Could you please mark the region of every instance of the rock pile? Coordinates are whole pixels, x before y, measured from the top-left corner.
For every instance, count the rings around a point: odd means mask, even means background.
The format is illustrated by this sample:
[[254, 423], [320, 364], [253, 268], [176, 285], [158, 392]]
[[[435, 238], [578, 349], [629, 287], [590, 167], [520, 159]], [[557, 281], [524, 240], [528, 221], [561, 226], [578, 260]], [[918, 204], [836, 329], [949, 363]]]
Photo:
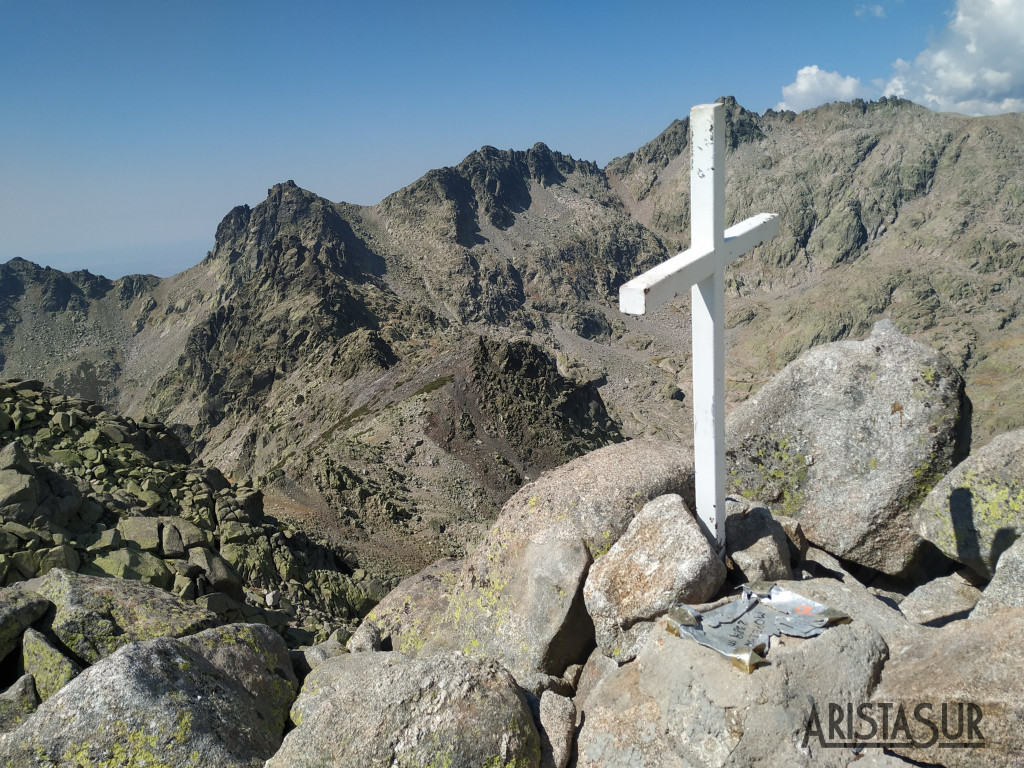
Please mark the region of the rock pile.
[[261, 492], [243, 483], [232, 484], [216, 469], [192, 463], [177, 438], [156, 421], [123, 419], [90, 402], [60, 395], [37, 381], [11, 381], [0, 386], [0, 573], [4, 586], [46, 574], [55, 568], [97, 576], [111, 576], [145, 582], [205, 607], [227, 621], [257, 621], [289, 634], [293, 646], [322, 637], [364, 614], [384, 592], [379, 584], [353, 582], [352, 569], [342, 554], [264, 516]]
[[[7, 692], [0, 729], [7, 732], [0, 740], [0, 762], [6, 765], [90, 765], [259, 766], [276, 751], [298, 686], [283, 638], [264, 624], [233, 624], [217, 628], [215, 615], [144, 584], [114, 579], [96, 579], [56, 570], [44, 577], [40, 589], [60, 601], [44, 607], [53, 624], [45, 635], [27, 628], [24, 641], [24, 673]], [[3, 605], [10, 601], [14, 586], [2, 592]], [[84, 670], [77, 665], [89, 663], [79, 652], [95, 657]], [[61, 641], [78, 641], [73, 649]], [[59, 680], [54, 672], [68, 670]], [[66, 603], [73, 592], [77, 603]]]
[[[855, 402], [827, 428], [797, 423], [779, 389], [764, 394], [774, 419], [760, 429], [741, 419], [738, 445], [776, 447], [745, 461], [740, 475], [787, 483], [782, 511], [733, 495], [727, 511], [727, 554], [723, 565], [693, 519], [692, 452], [676, 444], [635, 441], [604, 447], [546, 474], [511, 497], [485, 540], [463, 560], [441, 560], [398, 586], [370, 611], [346, 645], [339, 634], [290, 654], [280, 636], [262, 624], [224, 623], [206, 604], [139, 581], [94, 577], [59, 567], [0, 591], [0, 652], [6, 653], [7, 689], [0, 697], [0, 763], [55, 765], [164, 763], [170, 765], [377, 766], [410, 765], [552, 767], [685, 766], [1010, 765], [1024, 749], [1018, 725], [1024, 714], [1014, 663], [1024, 636], [1024, 602], [1019, 591], [1022, 469], [1010, 457], [1024, 445], [1024, 431], [1005, 435], [969, 456], [940, 479], [933, 471], [959, 459], [962, 386], [939, 359], [930, 380], [919, 371], [920, 350], [884, 326], [863, 347], [836, 345], [827, 351], [837, 370], [862, 376], [851, 384], [831, 376], [806, 379], [790, 400], [795, 412], [815, 402]], [[773, 637], [764, 663], [748, 673], [678, 631], [673, 603], [730, 602], [742, 582], [769, 580], [851, 617], [813, 638]], [[862, 492], [845, 501], [827, 485], [828, 472], [863, 455], [887, 462], [876, 494], [868, 466]], [[125, 517], [159, 521], [131, 549], [167, 561], [165, 531], [201, 524], [170, 507]], [[901, 554], [891, 558], [866, 534], [854, 548], [828, 524], [825, 503], [869, 535], [879, 523]], [[902, 433], [894, 423], [881, 428], [872, 407], [890, 416], [896, 376], [871, 376], [872, 367], [909, 371]], [[26, 477], [26, 453], [11, 450], [5, 471]], [[773, 434], [780, 428], [806, 461], [793, 463]], [[225, 524], [214, 501], [213, 537], [223, 555]], [[52, 529], [47, 553], [72, 541]], [[89, 550], [70, 545], [85, 564], [96, 564]], [[812, 367], [798, 359], [782, 381]], [[51, 498], [37, 479], [36, 505]], [[50, 465], [28, 460], [36, 478]], [[884, 446], [854, 446], [874, 435]]]

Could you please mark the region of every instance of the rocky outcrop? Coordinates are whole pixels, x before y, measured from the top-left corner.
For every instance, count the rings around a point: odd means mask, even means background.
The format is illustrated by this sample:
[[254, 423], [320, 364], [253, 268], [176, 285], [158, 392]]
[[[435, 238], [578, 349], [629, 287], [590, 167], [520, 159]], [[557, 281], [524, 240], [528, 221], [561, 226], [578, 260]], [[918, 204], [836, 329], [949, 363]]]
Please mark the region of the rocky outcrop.
[[[906, 643], [893, 647], [872, 700], [892, 704], [894, 714], [901, 706], [907, 715], [906, 725], [910, 735], [900, 735], [905, 746], [892, 746], [893, 751], [915, 761], [941, 764], [954, 768], [972, 766], [1004, 766], [1019, 762], [1024, 740], [1018, 725], [1024, 715], [1021, 699], [1015, 685], [1007, 683], [1006, 670], [1014, 667], [1019, 648], [1024, 639], [1024, 613], [1019, 609], [1008, 609], [992, 614], [991, 618], [957, 622], [930, 632], [917, 634]], [[951, 742], [971, 742], [976, 748], [948, 748], [941, 745]], [[928, 723], [909, 715], [917, 711]]]
[[[643, 512], [661, 494], [680, 493], [692, 510], [685, 449], [627, 444], [549, 474], [509, 501], [490, 537], [474, 552], [479, 535], [521, 481], [601, 443], [623, 434], [685, 431], [677, 405], [688, 378], [675, 324], [619, 318], [609, 297], [627, 276], [658, 261], [688, 235], [686, 126], [680, 120], [653, 143], [603, 171], [539, 145], [524, 153], [484, 149], [370, 208], [331, 203], [290, 183], [274, 186], [261, 206], [236, 208], [221, 222], [214, 251], [201, 266], [170, 280], [65, 275], [18, 260], [0, 266], [0, 358], [9, 374], [57, 381], [91, 398], [120, 399], [136, 422], [23, 379], [0, 387], [0, 624], [5, 690], [0, 697], [0, 747], [11, 762], [259, 764], [277, 749], [295, 687], [282, 643], [261, 621], [284, 633], [301, 663], [307, 704], [278, 761], [323, 760], [312, 725], [321, 717], [337, 733], [361, 721], [362, 761], [396, 730], [426, 755], [422, 733], [450, 733], [451, 760], [567, 764], [579, 717], [578, 763], [846, 764], [860, 755], [802, 743], [809, 711], [868, 697], [976, 698], [992, 751], [907, 752], [913, 761], [1012, 760], [1020, 713], [1003, 676], [1019, 638], [1019, 561], [1014, 511], [1019, 482], [1009, 463], [983, 465], [969, 484], [955, 467], [921, 529], [907, 523], [922, 496], [964, 454], [967, 416], [952, 369], [883, 325], [870, 338], [813, 352], [737, 414], [754, 413], [758, 424], [732, 432], [737, 485], [752, 501], [726, 518], [730, 581], [794, 577], [791, 588], [849, 613], [852, 622], [805, 641], [786, 639], [770, 648], [769, 664], [744, 677], [713, 653], [670, 633], [661, 614], [671, 599], [699, 599], [674, 579], [712, 566], [694, 536], [651, 536], [665, 521]], [[782, 235], [730, 271], [730, 402], [811, 346], [865, 334], [882, 315], [919, 341], [935, 340], [977, 386], [975, 423], [987, 434], [1021, 425], [1018, 323], [1023, 253], [1017, 236], [1021, 162], [1015, 121], [937, 115], [898, 99], [826, 106], [803, 114], [752, 114], [725, 100], [736, 218], [752, 205], [783, 212]], [[403, 566], [358, 575], [364, 564], [264, 514], [259, 484], [315, 493], [342, 522], [330, 530], [370, 552], [402, 550]], [[428, 678], [455, 700], [447, 678], [502, 693], [461, 710], [490, 735], [502, 733], [510, 712], [520, 727], [491, 753], [427, 707], [415, 681]], [[908, 569], [920, 534], [991, 581], [973, 611], [974, 590], [939, 557]], [[341, 645], [348, 630], [408, 563], [429, 563], [442, 553], [456, 555], [400, 586], [355, 633], [348, 656]], [[373, 676], [391, 681], [375, 706], [384, 726], [359, 720]], [[315, 689], [347, 664], [352, 675], [336, 674], [344, 709], [332, 709]], [[236, 482], [184, 455], [175, 434], [186, 436]], [[634, 647], [609, 659], [605, 624]], [[894, 756], [867, 755], [857, 765], [896, 763]], [[148, 407], [178, 425], [172, 431], [144, 413]], [[694, 527], [673, 499], [680, 529]], [[203, 696], [202, 710], [179, 696]]]
[[983, 577], [991, 578], [1001, 555], [1024, 531], [1024, 466], [1020, 458], [1024, 443], [1024, 431], [1015, 431], [997, 437], [976, 451], [938, 483], [921, 505], [916, 517], [919, 533], [951, 558], [967, 565]]
[[167, 592], [133, 580], [90, 577], [57, 569], [25, 586], [52, 603], [52, 615], [46, 618], [44, 626], [76, 657], [91, 664], [112, 653], [125, 644], [167, 636], [178, 637], [212, 627], [218, 620], [214, 614], [193, 603], [184, 601]]
[[[730, 600], [724, 569], [680, 495], [657, 494], [685, 458], [650, 443], [627, 443], [598, 451], [544, 476], [512, 500], [481, 548], [464, 561], [438, 562], [388, 596], [354, 636], [349, 648], [363, 652], [318, 661], [291, 716], [301, 725], [288, 739], [299, 739], [310, 711], [347, 695], [338, 683], [323, 684], [321, 676], [357, 663], [405, 665], [405, 655], [382, 650], [401, 647], [423, 662], [446, 658], [451, 644], [476, 633], [464, 651], [507, 667], [529, 696], [539, 731], [543, 765], [563, 765], [568, 721], [575, 716], [575, 764], [599, 766], [690, 763], [702, 765], [850, 765], [859, 756], [848, 749], [834, 749], [817, 724], [828, 723], [833, 707], [877, 706], [877, 684], [894, 649], [912, 647], [930, 632], [896, 610], [884, 589], [869, 590], [836, 558], [801, 541], [799, 524], [790, 526], [794, 547], [767, 508], [734, 498], [729, 509], [734, 536], [729, 555], [733, 578], [795, 576], [779, 585], [850, 616], [848, 621], [807, 640], [786, 636], [770, 641], [767, 664], [745, 674], [723, 656], [681, 635], [670, 612], [675, 601]], [[580, 622], [547, 595], [552, 566], [529, 556], [530, 546], [544, 541], [548, 552], [573, 552], [580, 538], [592, 554], [581, 593], [586, 616], [599, 631], [585, 666], [543, 666], [548, 658], [569, 658], [565, 640]], [[349, 753], [282, 752], [274, 760], [323, 760]], [[861, 756], [871, 764], [897, 766], [905, 762], [872, 747]], [[631, 509], [608, 478], [613, 475], [629, 489], [626, 500], [654, 494], [651, 501]], [[602, 626], [608, 629], [626, 653], [618, 653], [602, 641]], [[503, 625], [515, 628], [524, 644], [514, 649]], [[534, 589], [512, 588], [515, 574]], [[597, 530], [609, 546], [592, 548]], [[907, 604], [930, 602], [922, 590]], [[517, 554], [504, 560], [498, 541]], [[315, 720], [321, 732], [332, 731], [325, 721]], [[925, 585], [934, 591], [942, 578]], [[916, 613], [915, 621], [934, 623]]]
[[31, 697], [19, 692], [11, 705], [17, 713], [31, 712], [39, 702], [50, 699], [87, 667], [97, 663], [125, 645], [163, 637], [183, 637], [215, 626], [219, 620], [214, 614], [193, 603], [184, 601], [160, 589], [138, 581], [110, 578], [95, 578], [54, 568], [44, 576], [1, 589], [0, 596], [8, 649], [4, 662], [8, 669], [23, 671], [28, 681], [19, 691], [31, 691]]
[[0, 590], [0, 605], [9, 607], [7, 627], [21, 649], [6, 655], [5, 669], [25, 672], [0, 700], [0, 730], [9, 733], [0, 743], [0, 760], [19, 765], [41, 764], [49, 759], [58, 763], [141, 764], [158, 756], [168, 765], [260, 765], [279, 745], [298, 686], [284, 638], [265, 624], [229, 624], [221, 627], [215, 614], [156, 587], [134, 580], [92, 577], [56, 569], [38, 578]]
[[764, 766], [823, 765], [845, 766], [857, 757], [849, 752], [820, 747], [813, 739], [804, 744], [812, 709], [827, 710], [829, 702], [868, 702], [891, 646], [915, 636], [920, 630], [850, 577], [845, 582], [826, 577], [779, 584], [853, 616], [851, 623], [827, 629], [821, 636], [807, 640], [784, 637], [773, 643], [769, 655], [770, 664], [747, 674], [730, 664], [727, 658], [671, 631], [667, 619], [658, 620], [635, 661], [619, 667], [598, 651], [592, 655], [583, 673], [575, 703], [582, 713], [577, 745], [579, 766], [625, 766], [641, 764], [752, 765]]
[[882, 321], [865, 341], [841, 342], [809, 350], [731, 414], [727, 422], [730, 481], [735, 492], [770, 505], [774, 513], [797, 517], [809, 541], [837, 556], [888, 574], [902, 574], [913, 564], [922, 544], [912, 513], [936, 483], [966, 454], [969, 429], [966, 422], [963, 378], [943, 356], [903, 336], [890, 322]]
[[579, 766], [607, 768], [663, 764], [791, 766], [845, 765], [849, 757], [826, 750], [806, 749], [802, 744], [812, 705], [844, 699], [866, 700], [886, 658], [886, 643], [868, 623], [860, 621], [831, 629], [810, 641], [784, 641], [771, 651], [772, 664], [749, 676], [732, 666], [724, 657], [688, 639], [670, 634], [664, 621], [658, 623], [634, 663], [608, 670], [578, 704], [584, 716], [577, 743]]
[[405, 580], [370, 611], [349, 640], [349, 648], [354, 652], [365, 651], [394, 650], [414, 656], [430, 634], [426, 631], [446, 611], [449, 599], [462, 565], [460, 560], [448, 558], [439, 561]]
[[[980, 689], [998, 687], [994, 675], [927, 688], [925, 669], [935, 668], [939, 632], [954, 648], [980, 647], [1003, 667], [1017, 616], [1002, 609], [993, 620], [961, 621], [963, 610], [932, 617], [928, 612], [947, 602], [953, 578], [938, 573], [903, 600], [910, 620], [891, 605], [894, 592], [866, 587], [837, 558], [802, 542], [799, 524], [784, 528], [765, 506], [731, 498], [727, 520], [727, 561], [732, 579], [795, 577], [778, 584], [847, 615], [849, 620], [808, 639], [784, 636], [770, 641], [767, 662], [746, 673], [679, 631], [672, 612], [677, 602], [730, 601], [733, 591], [723, 566], [692, 514], [692, 454], [673, 444], [633, 441], [603, 448], [546, 474], [514, 496], [479, 549], [464, 559], [440, 561], [396, 589], [368, 616], [344, 650], [342, 634], [289, 654], [281, 637], [264, 625], [230, 624], [203, 629], [216, 615], [141, 580], [92, 577], [60, 569], [0, 591], [0, 606], [10, 605], [10, 632], [21, 645], [20, 664], [27, 673], [0, 699], [0, 757], [17, 764], [34, 756], [85, 761], [146, 761], [158, 748], [171, 765], [371, 765], [414, 764], [554, 766], [694, 763], [702, 765], [851, 765], [856, 754], [824, 744], [833, 707], [877, 707], [892, 700], [914, 708], [926, 694], [953, 699], [965, 689], [995, 721], [985, 733], [1000, 760], [1018, 747], [1008, 723], [1019, 715], [1005, 695]], [[184, 545], [197, 535], [187, 525], [136, 523], [115, 527], [142, 552], [165, 552], [165, 530], [173, 525]], [[994, 633], [993, 621], [1009, 622], [1010, 641], [978, 638]], [[900, 765], [900, 758], [867, 751], [868, 764]], [[115, 724], [87, 734], [85, 720]]]
[[[471, 349], [480, 334], [495, 345], [526, 337], [581, 386], [598, 382], [600, 402], [626, 436], [685, 432], [688, 361], [673, 314], [651, 323], [618, 314], [613, 296], [625, 279], [661, 261], [689, 238], [688, 122], [683, 118], [646, 146], [602, 169], [539, 145], [521, 152], [483, 148], [455, 167], [434, 171], [371, 208], [331, 202], [290, 182], [273, 185], [260, 205], [236, 207], [221, 221], [210, 256], [185, 273], [161, 280], [136, 276], [110, 281], [83, 273], [65, 274], [14, 259], [0, 270], [0, 353], [5, 375], [38, 378], [80, 396], [112, 402], [140, 421], [149, 409], [192, 441], [191, 447], [229, 475], [279, 490], [299, 489], [332, 508], [332, 532], [369, 538], [364, 551], [392, 554], [386, 565], [359, 563], [387, 586], [439, 557], [465, 555], [520, 482], [571, 457], [558, 456], [521, 467], [483, 431], [470, 395], [434, 433], [453, 438], [437, 446], [409, 428], [424, 401], [449, 400], [415, 393], [450, 375], [445, 358]], [[1022, 186], [1017, 125], [1011, 120], [940, 115], [900, 99], [827, 105], [803, 114], [754, 114], [725, 98], [732, 210], [737, 220], [762, 209], [780, 213], [782, 234], [730, 268], [728, 400], [734, 404], [811, 346], [865, 335], [884, 316], [913, 338], [940, 347], [973, 385], [975, 432], [983, 439], [1024, 423], [1016, 371], [1022, 344], [1017, 328], [1024, 263], [1016, 190]], [[558, 447], [558, 433], [534, 432], [537, 444]], [[371, 476], [339, 490], [337, 482], [365, 471]], [[545, 411], [559, 414], [561, 393], [554, 391]], [[336, 504], [337, 490], [354, 500]], [[412, 552], [394, 543], [413, 539]]]
[[540, 740], [527, 701], [513, 678], [494, 661], [474, 660], [458, 654], [413, 660], [400, 654], [358, 653], [329, 660], [311, 672], [290, 714], [297, 727], [288, 734], [276, 755], [267, 764], [269, 768], [300, 768], [325, 765], [377, 768], [395, 765], [432, 765], [465, 768], [494, 765], [536, 768], [540, 763]]
[[988, 618], [1000, 609], [1009, 607], [1024, 608], [1024, 541], [1019, 539], [1000, 555], [993, 577], [984, 590], [970, 614], [970, 618]]

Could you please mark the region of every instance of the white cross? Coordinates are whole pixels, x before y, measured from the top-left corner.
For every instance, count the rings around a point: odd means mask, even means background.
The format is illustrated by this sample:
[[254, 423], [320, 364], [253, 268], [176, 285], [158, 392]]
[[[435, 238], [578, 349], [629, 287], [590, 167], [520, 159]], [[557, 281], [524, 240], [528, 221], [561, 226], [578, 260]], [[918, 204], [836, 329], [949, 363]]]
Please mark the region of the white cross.
[[724, 552], [725, 543], [724, 326], [724, 270], [728, 264], [779, 233], [778, 214], [760, 214], [724, 230], [725, 186], [724, 108], [722, 104], [696, 105], [691, 111], [691, 247], [620, 287], [620, 312], [639, 315], [653, 310], [687, 288], [691, 288], [695, 482], [698, 519]]

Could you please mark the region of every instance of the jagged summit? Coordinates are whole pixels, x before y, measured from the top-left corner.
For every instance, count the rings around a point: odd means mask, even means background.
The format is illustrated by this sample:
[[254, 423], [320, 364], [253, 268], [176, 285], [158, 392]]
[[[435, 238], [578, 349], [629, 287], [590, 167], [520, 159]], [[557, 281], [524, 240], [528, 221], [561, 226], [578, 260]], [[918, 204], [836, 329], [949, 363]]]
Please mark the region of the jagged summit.
[[205, 263], [227, 266], [233, 280], [242, 280], [256, 273], [267, 260], [288, 253], [292, 254], [295, 268], [301, 267], [307, 257], [321, 264], [324, 269], [335, 272], [354, 274], [361, 267], [348, 257], [350, 252], [365, 250], [359, 246], [350, 226], [341, 215], [337, 205], [288, 181], [270, 188], [267, 199], [254, 208], [244, 205], [233, 208], [218, 225], [214, 247]]
[[[483, 223], [505, 231], [514, 224], [517, 216], [528, 210], [532, 202], [531, 183], [545, 188], [564, 183], [569, 176], [590, 177], [598, 184], [604, 178], [595, 163], [574, 160], [571, 156], [552, 151], [542, 143], [537, 143], [527, 151], [501, 150], [487, 145], [467, 156], [459, 165], [430, 171], [420, 179], [383, 200], [377, 208], [386, 215], [411, 218], [419, 224], [430, 227], [438, 237], [452, 237], [460, 246], [471, 247], [481, 242], [480, 228]], [[442, 215], [440, 222], [436, 218], [436, 212]]]

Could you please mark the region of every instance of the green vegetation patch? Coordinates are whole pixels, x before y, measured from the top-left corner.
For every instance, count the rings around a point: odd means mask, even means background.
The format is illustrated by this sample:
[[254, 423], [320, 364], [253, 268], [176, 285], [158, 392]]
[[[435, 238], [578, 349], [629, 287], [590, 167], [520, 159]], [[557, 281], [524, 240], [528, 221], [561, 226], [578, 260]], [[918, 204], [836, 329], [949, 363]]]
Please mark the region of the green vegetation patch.
[[454, 377], [450, 376], [443, 376], [424, 385], [413, 394], [413, 397], [431, 393], [452, 382]]

